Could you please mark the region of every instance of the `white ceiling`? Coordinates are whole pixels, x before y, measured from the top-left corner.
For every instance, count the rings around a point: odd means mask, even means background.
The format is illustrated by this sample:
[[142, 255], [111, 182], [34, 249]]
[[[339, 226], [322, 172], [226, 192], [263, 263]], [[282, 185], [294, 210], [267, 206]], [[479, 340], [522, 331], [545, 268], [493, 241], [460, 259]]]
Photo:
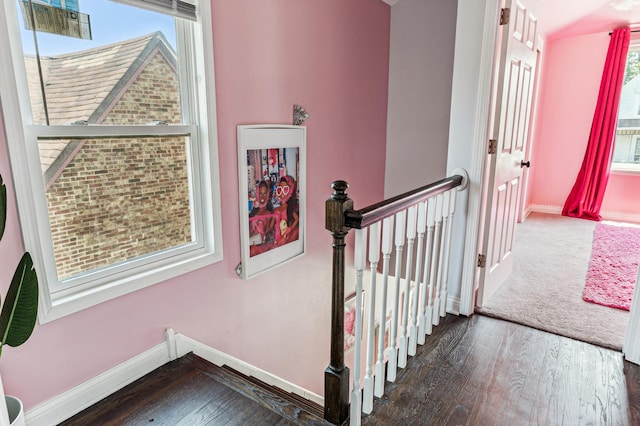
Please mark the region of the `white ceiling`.
[[[518, 0], [524, 3], [538, 20], [541, 33], [546, 35], [546, 38], [556, 38], [601, 32], [608, 32], [620, 26], [627, 25], [640, 24], [640, 0]], [[382, 0], [391, 6], [402, 0]]]
[[640, 24], [640, 0], [524, 0], [524, 3], [539, 21], [541, 31], [550, 38], [556, 38], [602, 32], [608, 32], [615, 28], [626, 25]]

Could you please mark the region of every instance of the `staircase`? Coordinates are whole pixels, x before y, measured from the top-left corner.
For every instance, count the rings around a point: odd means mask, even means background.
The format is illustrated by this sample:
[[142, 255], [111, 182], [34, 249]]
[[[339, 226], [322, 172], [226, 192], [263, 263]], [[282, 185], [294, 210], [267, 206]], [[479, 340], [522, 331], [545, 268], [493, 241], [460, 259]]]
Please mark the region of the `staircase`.
[[179, 425], [186, 426], [212, 424], [239, 425], [328, 425], [323, 418], [323, 407], [315, 403], [224, 366], [218, 366], [190, 353], [164, 365], [62, 423], [60, 425], [132, 425], [145, 424], [174, 426]]
[[184, 357], [194, 366], [200, 369], [208, 376], [249, 399], [291, 421], [298, 425], [330, 425], [323, 419], [324, 411], [323, 407], [296, 394], [288, 392], [273, 386], [253, 377], [245, 375], [227, 366], [219, 367], [193, 354], [189, 354]]
[[[363, 415], [373, 412], [375, 398], [381, 398], [385, 393], [385, 384], [395, 382], [398, 371], [406, 367], [410, 358], [416, 355], [418, 346], [425, 344], [426, 338], [447, 314], [449, 267], [457, 193], [465, 189], [469, 180], [462, 175], [454, 175], [358, 210], [354, 210], [354, 202], [347, 194], [348, 182], [336, 180], [332, 185], [334, 192], [325, 204], [325, 227], [333, 235], [331, 350], [330, 365], [325, 369], [324, 418], [333, 424], [342, 424], [348, 419], [350, 425], [359, 426]], [[345, 271], [348, 267], [355, 272], [355, 294], [345, 300]], [[351, 228], [355, 230], [353, 265], [346, 265], [346, 237]], [[346, 349], [353, 350], [351, 367], [347, 367], [345, 360]], [[395, 255], [393, 274], [391, 270], [391, 255]], [[354, 378], [350, 382], [350, 369]]]

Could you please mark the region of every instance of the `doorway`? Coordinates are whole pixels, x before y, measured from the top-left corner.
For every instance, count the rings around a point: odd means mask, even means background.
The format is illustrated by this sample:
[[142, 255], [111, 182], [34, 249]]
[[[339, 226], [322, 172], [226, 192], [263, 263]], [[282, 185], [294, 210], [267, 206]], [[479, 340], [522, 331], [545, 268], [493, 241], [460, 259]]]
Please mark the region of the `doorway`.
[[[488, 128], [487, 118], [490, 108], [491, 87], [489, 83], [492, 79], [497, 49], [496, 43], [501, 2], [489, 0], [479, 2], [472, 0], [458, 0], [458, 10], [456, 42], [448, 165], [449, 171], [462, 167], [468, 171], [471, 184], [470, 190], [461, 201], [467, 212], [466, 216], [456, 218], [465, 230], [464, 234], [456, 241], [464, 250], [459, 259], [453, 259], [452, 266], [460, 278], [459, 314], [471, 316], [474, 312], [479, 270], [477, 266], [478, 258], [478, 241], [482, 239], [482, 224], [485, 220], [483, 206], [485, 202], [482, 185], [485, 174], [485, 164]], [[628, 333], [640, 333], [640, 315], [635, 315], [632, 307]]]
[[542, 330], [616, 350], [622, 349], [630, 312], [583, 301], [582, 296], [591, 254], [593, 235], [597, 222], [561, 216], [556, 214], [532, 213], [517, 228], [513, 272], [485, 305], [477, 310], [482, 314], [518, 323]]

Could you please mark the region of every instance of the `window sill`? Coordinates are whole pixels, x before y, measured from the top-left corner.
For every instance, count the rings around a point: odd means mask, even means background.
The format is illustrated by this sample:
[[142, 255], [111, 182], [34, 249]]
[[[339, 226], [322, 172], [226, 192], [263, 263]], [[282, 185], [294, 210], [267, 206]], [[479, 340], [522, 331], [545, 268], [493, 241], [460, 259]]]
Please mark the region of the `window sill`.
[[612, 165], [610, 171], [611, 174], [615, 174], [636, 175], [640, 175], [640, 165], [636, 164], [619, 164], [617, 165]]
[[43, 295], [40, 305], [39, 322], [43, 324], [133, 292], [218, 262], [222, 260], [222, 253], [214, 253], [210, 252], [176, 262], [169, 262], [150, 271], [135, 274], [106, 283], [96, 287], [90, 288], [61, 297], [53, 297], [49, 294]]

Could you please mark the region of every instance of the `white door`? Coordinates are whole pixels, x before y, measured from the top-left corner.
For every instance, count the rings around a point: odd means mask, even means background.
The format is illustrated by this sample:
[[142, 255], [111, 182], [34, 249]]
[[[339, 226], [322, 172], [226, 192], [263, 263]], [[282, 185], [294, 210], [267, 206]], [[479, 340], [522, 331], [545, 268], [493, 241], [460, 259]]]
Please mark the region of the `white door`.
[[483, 269], [480, 275], [480, 283], [476, 301], [477, 306], [482, 306], [495, 292], [511, 273], [514, 237], [520, 192], [522, 185], [522, 164], [529, 125], [536, 67], [536, 40], [537, 22], [519, 0], [506, 0], [506, 7], [510, 10], [507, 24], [503, 26], [502, 45], [498, 78], [498, 86], [492, 139], [496, 141], [495, 153], [489, 155], [487, 198], [487, 209], [481, 253], [486, 256]]

